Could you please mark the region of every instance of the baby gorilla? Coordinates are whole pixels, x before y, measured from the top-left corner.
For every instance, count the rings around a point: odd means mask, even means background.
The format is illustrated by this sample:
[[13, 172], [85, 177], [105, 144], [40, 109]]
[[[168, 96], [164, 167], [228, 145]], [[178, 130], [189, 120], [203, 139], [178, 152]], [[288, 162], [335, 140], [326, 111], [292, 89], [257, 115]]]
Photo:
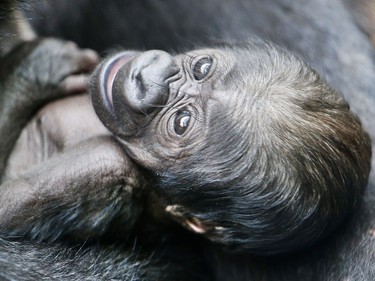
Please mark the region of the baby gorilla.
[[202, 49], [174, 56], [162, 51], [135, 52], [127, 51], [108, 57], [96, 70], [92, 77], [90, 89], [95, 110], [104, 125], [114, 133], [132, 158], [154, 175], [157, 183], [155, 191], [165, 211], [186, 227], [232, 249], [264, 254], [280, 253], [302, 248], [327, 235], [357, 206], [367, 182], [370, 169], [371, 148], [368, 134], [364, 131], [358, 118], [351, 111], [345, 100], [300, 59], [289, 52], [264, 42], [253, 41], [245, 44], [223, 45], [213, 49]]

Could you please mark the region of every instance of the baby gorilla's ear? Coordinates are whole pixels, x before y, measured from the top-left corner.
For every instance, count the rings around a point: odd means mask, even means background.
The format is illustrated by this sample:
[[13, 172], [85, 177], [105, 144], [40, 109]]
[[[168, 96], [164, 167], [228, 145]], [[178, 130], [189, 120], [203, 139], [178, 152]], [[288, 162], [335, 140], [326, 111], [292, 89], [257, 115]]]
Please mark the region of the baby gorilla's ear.
[[183, 206], [177, 205], [168, 205], [165, 209], [166, 213], [170, 215], [173, 219], [181, 224], [186, 228], [198, 234], [206, 234], [216, 230], [221, 228], [211, 224], [207, 224], [196, 217], [192, 217], [188, 215]]

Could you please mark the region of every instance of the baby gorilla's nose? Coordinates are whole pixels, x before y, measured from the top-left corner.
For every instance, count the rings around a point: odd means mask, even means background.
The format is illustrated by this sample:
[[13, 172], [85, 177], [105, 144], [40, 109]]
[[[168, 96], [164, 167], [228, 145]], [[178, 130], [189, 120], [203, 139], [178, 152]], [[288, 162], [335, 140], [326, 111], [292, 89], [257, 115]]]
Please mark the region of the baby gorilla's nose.
[[154, 50], [143, 53], [133, 59], [130, 63], [130, 67], [127, 66], [120, 70], [114, 82], [114, 90], [113, 88], [114, 100], [117, 97], [123, 100], [133, 111], [147, 114], [167, 103], [169, 92], [169, 80], [180, 71], [175, 63], [172, 56], [163, 51]]

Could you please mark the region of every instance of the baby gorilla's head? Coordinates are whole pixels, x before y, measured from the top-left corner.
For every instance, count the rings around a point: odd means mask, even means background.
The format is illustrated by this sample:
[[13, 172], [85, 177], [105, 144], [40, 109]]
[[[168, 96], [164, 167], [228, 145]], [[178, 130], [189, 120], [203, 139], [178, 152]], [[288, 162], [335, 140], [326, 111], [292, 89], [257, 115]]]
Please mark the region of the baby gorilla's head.
[[130, 51], [117, 54], [104, 61], [97, 69], [92, 79], [91, 93], [96, 111], [103, 122], [119, 139], [125, 146], [129, 154], [142, 166], [153, 172], [158, 181], [155, 190], [165, 207], [166, 212], [189, 229], [205, 235], [213, 241], [227, 245], [234, 249], [266, 254], [291, 251], [306, 246], [326, 235], [356, 207], [366, 185], [370, 168], [371, 149], [370, 140], [357, 117], [351, 112], [347, 103], [302, 61], [286, 51], [266, 43], [254, 42], [241, 45], [224, 45], [214, 49], [204, 49], [173, 56], [161, 51], [136, 52]]

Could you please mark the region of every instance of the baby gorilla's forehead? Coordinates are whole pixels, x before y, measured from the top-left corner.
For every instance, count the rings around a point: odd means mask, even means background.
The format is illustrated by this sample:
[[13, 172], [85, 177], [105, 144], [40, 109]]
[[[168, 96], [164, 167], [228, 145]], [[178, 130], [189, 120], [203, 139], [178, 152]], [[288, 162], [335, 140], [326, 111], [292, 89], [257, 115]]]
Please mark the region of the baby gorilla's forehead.
[[[274, 94], [287, 94], [290, 92], [302, 92], [309, 87], [315, 78], [315, 73], [299, 58], [281, 48], [262, 42], [253, 42], [248, 44], [232, 45], [223, 45], [216, 49], [204, 49], [188, 53], [188, 56], [193, 56], [206, 55], [212, 57], [213, 61], [212, 72], [211, 78], [203, 83], [208, 84], [213, 91], [213, 98], [231, 104], [243, 103], [246, 104], [258, 101], [264, 102]], [[200, 94], [205, 94], [205, 90], [203, 86]]]

